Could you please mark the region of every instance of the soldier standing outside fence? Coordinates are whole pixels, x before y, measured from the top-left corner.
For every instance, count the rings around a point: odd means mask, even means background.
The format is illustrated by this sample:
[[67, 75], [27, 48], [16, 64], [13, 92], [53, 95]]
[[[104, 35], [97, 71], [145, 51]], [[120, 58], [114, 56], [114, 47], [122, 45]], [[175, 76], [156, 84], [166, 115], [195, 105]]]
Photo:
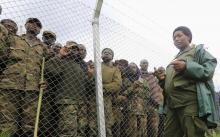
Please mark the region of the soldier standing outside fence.
[[[190, 46], [192, 39], [192, 34], [189, 28], [181, 26], [176, 28], [173, 32], [173, 38], [174, 44], [179, 51], [174, 60], [168, 65], [166, 70], [165, 85], [165, 100], [164, 102], [166, 110], [165, 131], [165, 137], [169, 137], [173, 136], [177, 137], [181, 137], [185, 136], [190, 137], [204, 137], [206, 132], [208, 128], [215, 128], [217, 125], [217, 117], [215, 105], [214, 100], [214, 87], [212, 79], [217, 64], [217, 60], [209, 53], [204, 49], [203, 45], [199, 45], [195, 47], [194, 45]], [[164, 79], [164, 75], [160, 75], [159, 78], [160, 80]]]

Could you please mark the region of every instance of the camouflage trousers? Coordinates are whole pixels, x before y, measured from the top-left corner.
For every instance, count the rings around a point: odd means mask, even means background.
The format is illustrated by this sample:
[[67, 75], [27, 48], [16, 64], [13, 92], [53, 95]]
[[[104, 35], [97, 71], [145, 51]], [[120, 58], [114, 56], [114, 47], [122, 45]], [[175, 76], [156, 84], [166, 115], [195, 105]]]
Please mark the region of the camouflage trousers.
[[9, 90], [0, 90], [0, 133], [3, 134], [8, 134], [8, 136], [12, 136], [16, 134], [19, 136], [22, 136], [33, 137], [34, 128], [36, 116], [37, 107], [38, 99], [38, 92], [34, 91], [29, 91]]
[[159, 129], [158, 130], [159, 124], [159, 119], [160, 121], [159, 116], [159, 114], [157, 110], [155, 109], [156, 108], [150, 105], [148, 105], [147, 110], [148, 111], [147, 114], [147, 132], [148, 136], [153, 137], [158, 137], [158, 133]]
[[127, 137], [146, 137], [147, 135], [147, 115], [142, 115], [136, 114], [132, 112], [128, 112], [127, 114], [126, 125], [125, 123], [126, 133]]
[[136, 112], [128, 111], [124, 114], [125, 119], [123, 121], [126, 123], [120, 128], [122, 129], [126, 128], [125, 132], [125, 135], [129, 137], [143, 137], [147, 136], [152, 137], [158, 137], [158, 133], [159, 119], [159, 115], [156, 109], [153, 107], [149, 105], [147, 107], [147, 113], [145, 114], [137, 114]]
[[41, 137], [57, 137], [58, 135], [57, 128], [58, 130], [59, 112], [58, 107], [56, 103], [56, 96], [57, 96], [56, 92], [49, 92], [45, 91], [43, 95], [42, 102], [40, 120], [40, 125], [39, 130], [41, 131], [39, 135]]
[[158, 132], [158, 137], [164, 137], [164, 122], [166, 117], [165, 114], [159, 114], [159, 119]]
[[112, 129], [113, 135], [115, 137], [124, 137], [126, 136], [125, 131], [125, 129], [128, 127], [125, 127], [126, 121], [126, 116], [124, 111], [125, 111], [123, 107], [119, 104], [115, 104], [114, 106], [113, 104], [113, 110], [112, 108], [113, 112], [114, 122]]
[[[112, 127], [115, 120], [114, 119], [112, 109], [112, 98], [110, 97], [105, 97], [104, 95], [104, 102], [105, 118], [105, 123], [106, 133], [106, 137], [113, 137], [112, 132]], [[88, 114], [89, 128], [90, 132], [89, 130], [90, 137], [97, 137], [98, 135], [97, 117], [97, 113], [96, 109], [97, 107], [95, 98], [91, 101], [90, 101], [88, 109]]]
[[58, 128], [59, 137], [86, 137], [86, 128], [88, 124], [87, 115], [87, 107], [85, 103], [79, 103], [75, 104], [58, 104], [59, 113], [59, 117]]

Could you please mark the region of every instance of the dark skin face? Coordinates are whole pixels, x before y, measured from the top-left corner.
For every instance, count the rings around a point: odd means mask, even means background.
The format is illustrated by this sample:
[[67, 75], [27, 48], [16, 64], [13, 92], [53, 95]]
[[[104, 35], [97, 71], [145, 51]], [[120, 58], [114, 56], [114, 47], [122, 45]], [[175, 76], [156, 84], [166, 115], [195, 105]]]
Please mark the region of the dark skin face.
[[62, 46], [54, 45], [53, 47], [52, 45], [52, 50], [56, 53], [58, 54]]
[[80, 44], [78, 45], [79, 49], [79, 52], [81, 59], [85, 59], [85, 58], [87, 54], [86, 47], [84, 45]]
[[42, 37], [43, 42], [49, 45], [50, 45], [54, 44], [56, 40], [55, 37], [49, 34], [47, 34]]
[[181, 31], [176, 31], [173, 36], [174, 45], [181, 51], [182, 51], [188, 47], [189, 47], [190, 43], [189, 40], [191, 39]]
[[36, 22], [30, 21], [26, 23], [25, 26], [27, 33], [30, 34], [37, 36], [40, 32], [41, 28], [39, 27], [38, 22]]
[[126, 68], [127, 66], [125, 64], [119, 63], [118, 62], [117, 67], [122, 73]]
[[[174, 44], [177, 48], [181, 51], [185, 50], [188, 46], [189, 48], [190, 42], [189, 43], [190, 39], [188, 36], [187, 36], [181, 31], [176, 31], [173, 36]], [[173, 65], [174, 70], [177, 72], [183, 72], [186, 68], [186, 62], [184, 60], [178, 59], [173, 60], [170, 64], [171, 65]]]
[[103, 62], [107, 63], [111, 61], [113, 58], [113, 54], [111, 50], [109, 49], [105, 49], [102, 53], [102, 58]]
[[17, 29], [14, 27], [17, 25], [9, 21], [6, 22], [1, 25], [4, 25], [7, 29], [9, 33], [15, 35], [17, 33]]
[[147, 72], [148, 68], [148, 62], [142, 62], [141, 61], [140, 66], [142, 70], [146, 70]]
[[128, 67], [129, 67], [129, 69], [132, 74], [136, 74], [138, 70], [138, 68], [136, 64], [134, 63], [130, 63]]
[[62, 47], [59, 52], [60, 57], [70, 57], [74, 58], [74, 59], [78, 56], [79, 52], [78, 48], [74, 47], [69, 48], [65, 47]]

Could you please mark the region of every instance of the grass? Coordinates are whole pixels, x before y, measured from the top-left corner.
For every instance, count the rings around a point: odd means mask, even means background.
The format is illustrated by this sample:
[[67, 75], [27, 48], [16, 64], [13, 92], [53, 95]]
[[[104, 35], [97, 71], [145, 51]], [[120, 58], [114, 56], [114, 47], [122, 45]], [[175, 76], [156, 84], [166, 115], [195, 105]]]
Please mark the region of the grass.
[[0, 133], [0, 137], [8, 137], [10, 136], [6, 133]]
[[214, 131], [213, 136], [214, 137], [220, 137], [220, 134], [216, 134]]
[[220, 137], [220, 134], [216, 135], [215, 133], [213, 137]]

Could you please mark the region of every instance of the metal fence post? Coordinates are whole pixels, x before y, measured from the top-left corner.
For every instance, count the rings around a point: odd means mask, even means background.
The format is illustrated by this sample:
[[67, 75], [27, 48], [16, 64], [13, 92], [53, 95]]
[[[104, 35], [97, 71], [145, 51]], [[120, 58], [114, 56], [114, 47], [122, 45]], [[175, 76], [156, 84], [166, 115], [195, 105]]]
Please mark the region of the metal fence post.
[[102, 77], [101, 66], [101, 55], [100, 46], [99, 29], [99, 18], [101, 9], [103, 2], [103, 0], [97, 0], [96, 5], [95, 11], [94, 12], [92, 24], [93, 28], [93, 41], [94, 53], [94, 57], [96, 72], [95, 78], [96, 80], [96, 95], [97, 113], [97, 120], [99, 137], [106, 137], [105, 122], [104, 108], [103, 93]]

